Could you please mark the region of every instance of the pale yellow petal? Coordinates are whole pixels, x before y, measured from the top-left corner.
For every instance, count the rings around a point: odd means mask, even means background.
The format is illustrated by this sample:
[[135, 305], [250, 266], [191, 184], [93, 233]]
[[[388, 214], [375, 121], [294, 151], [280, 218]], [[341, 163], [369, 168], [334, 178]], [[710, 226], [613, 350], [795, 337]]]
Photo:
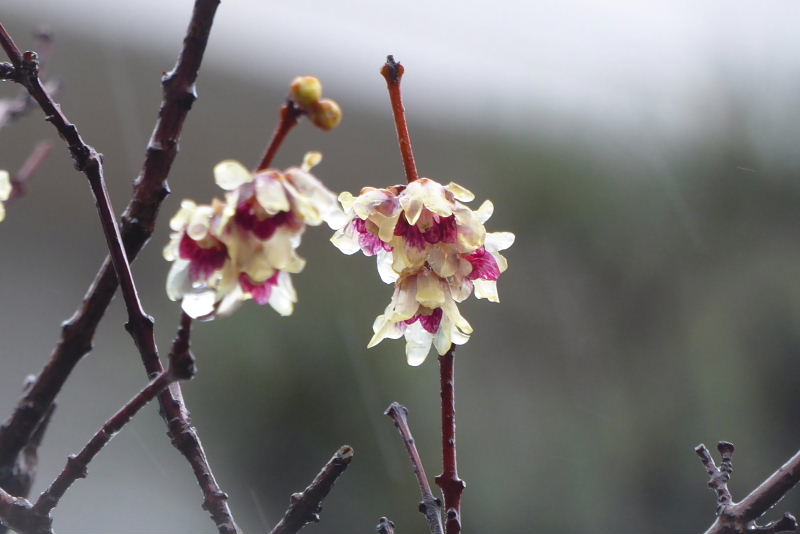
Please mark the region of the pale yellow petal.
[[485, 243], [486, 250], [493, 251], [504, 250], [512, 246], [515, 240], [515, 235], [510, 232], [495, 232], [486, 234], [486, 245]]
[[307, 172], [312, 168], [320, 163], [322, 159], [322, 153], [315, 151], [308, 151], [304, 156], [304, 157], [301, 169]]
[[217, 185], [223, 189], [230, 191], [235, 189], [246, 183], [253, 181], [253, 177], [251, 172], [239, 162], [234, 160], [224, 160], [216, 165], [213, 171]]
[[10, 180], [10, 176], [8, 172], [4, 170], [0, 170], [0, 201], [4, 201], [9, 198], [12, 191], [12, 185]]
[[274, 214], [278, 212], [290, 210], [290, 204], [281, 180], [277, 178], [274, 171], [269, 173], [261, 173], [256, 176], [255, 183], [256, 198], [258, 202], [265, 211], [270, 214]]
[[496, 281], [492, 280], [477, 279], [473, 281], [475, 296], [480, 299], [484, 298], [492, 302], [499, 302], [499, 298], [497, 290], [497, 285]]
[[172, 231], [182, 231], [188, 223], [196, 208], [196, 204], [191, 200], [185, 199], [181, 201], [181, 205], [179, 210], [172, 218], [169, 224]]
[[3, 203], [1, 201], [0, 203], [0, 222], [1, 222], [5, 219], [5, 215], [6, 211]]
[[481, 205], [475, 212], [475, 214], [480, 222], [483, 224], [492, 216], [494, 210], [494, 206], [492, 202], [487, 199]]
[[215, 292], [209, 288], [208, 290], [186, 294], [181, 301], [182, 308], [185, 313], [194, 319], [210, 319], [214, 311], [215, 297]]
[[444, 187], [453, 194], [454, 198], [460, 201], [465, 202], [469, 202], [474, 200], [475, 196], [473, 193], [462, 186], [454, 182], [450, 182], [450, 183]]
[[433, 339], [433, 335], [425, 330], [418, 321], [407, 327], [405, 333], [407, 363], [412, 366], [418, 366], [424, 362], [430, 350]]
[[387, 284], [396, 282], [399, 277], [399, 274], [393, 270], [393, 253], [390, 251], [381, 250], [376, 254], [377, 262], [377, 267], [381, 280]]
[[416, 300], [422, 305], [432, 309], [437, 308], [443, 305], [445, 301], [444, 283], [440, 278], [430, 271], [426, 271], [417, 277], [417, 287]]

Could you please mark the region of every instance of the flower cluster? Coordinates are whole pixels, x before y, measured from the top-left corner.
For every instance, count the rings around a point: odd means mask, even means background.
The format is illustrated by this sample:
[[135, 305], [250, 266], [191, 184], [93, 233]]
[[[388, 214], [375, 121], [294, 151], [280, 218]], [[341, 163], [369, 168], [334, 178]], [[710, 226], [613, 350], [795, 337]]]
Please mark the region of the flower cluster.
[[190, 200], [184, 200], [179, 211], [170, 222], [171, 240], [164, 250], [164, 258], [173, 262], [167, 280], [167, 294], [173, 300], [180, 300], [184, 311], [193, 318], [206, 319], [228, 315], [237, 309], [242, 302], [251, 298], [261, 305], [269, 304], [281, 315], [290, 315], [298, 298], [289, 275], [303, 270], [305, 262], [296, 252], [306, 225], [318, 225], [325, 221], [334, 229], [341, 227], [345, 219], [333, 193], [308, 171], [322, 159], [318, 152], [309, 152], [305, 157], [303, 165], [285, 170], [267, 169], [252, 172], [236, 161], [227, 160], [215, 165], [214, 172], [216, 183], [226, 192], [224, 201], [215, 198], [210, 205], [199, 205]]
[[0, 222], [4, 220], [5, 216], [5, 208], [3, 203], [10, 197], [12, 190], [12, 185], [10, 179], [9, 173], [4, 170], [0, 170]]
[[395, 283], [395, 290], [390, 303], [373, 324], [374, 335], [367, 346], [372, 347], [386, 338], [396, 339], [405, 336], [407, 358], [410, 366], [423, 363], [433, 344], [439, 354], [444, 354], [453, 344], [464, 344], [473, 330], [456, 306], [474, 292], [475, 296], [494, 302], [499, 301], [496, 285], [497, 278], [507, 267], [507, 260], [498, 252], [512, 246], [514, 235], [507, 232], [487, 233], [484, 224], [493, 213], [493, 205], [488, 199], [474, 212], [463, 203], [475, 199], [472, 193], [456, 183], [444, 185], [428, 178], [420, 178], [408, 184], [379, 189], [367, 187], [356, 197], [346, 191], [338, 197], [349, 219], [330, 239], [346, 255], [361, 250], [366, 256], [376, 256], [379, 274], [385, 283]]

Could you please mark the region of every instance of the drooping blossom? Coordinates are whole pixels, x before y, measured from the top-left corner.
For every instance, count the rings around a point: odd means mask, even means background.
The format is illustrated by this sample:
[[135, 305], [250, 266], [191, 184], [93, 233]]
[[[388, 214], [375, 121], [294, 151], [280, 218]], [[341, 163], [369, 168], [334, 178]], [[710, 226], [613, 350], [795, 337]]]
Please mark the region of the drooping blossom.
[[475, 211], [463, 204], [475, 198], [470, 191], [453, 182], [443, 185], [429, 178], [420, 178], [406, 185], [399, 185], [381, 189], [365, 187], [357, 197], [347, 192], [340, 194], [339, 199], [348, 218], [343, 227], [335, 233], [331, 240], [344, 254], [352, 254], [360, 250], [367, 256], [377, 256], [379, 274], [385, 283], [395, 283], [395, 292], [389, 305], [373, 326], [375, 334], [368, 346], [373, 346], [383, 339], [405, 337], [408, 362], [412, 365], [421, 365], [433, 344], [439, 354], [445, 354], [451, 343], [464, 344], [469, 338], [472, 328], [460, 314], [457, 305], [471, 294], [495, 302], [499, 301], [496, 286], [497, 278], [507, 269], [507, 260], [498, 252], [511, 246], [515, 236], [509, 232], [487, 233], [484, 224], [493, 213], [493, 204], [487, 200]]
[[290, 315], [298, 299], [289, 274], [301, 272], [306, 262], [296, 252], [306, 225], [319, 225], [324, 221], [336, 230], [344, 221], [344, 216], [336, 201], [336, 196], [308, 171], [322, 159], [318, 152], [307, 153], [302, 167], [293, 167], [283, 171], [268, 169], [252, 172], [236, 161], [225, 160], [214, 167], [215, 182], [226, 192], [224, 201], [214, 199], [211, 205], [197, 205], [187, 199], [171, 222], [173, 233], [164, 253], [166, 259], [174, 262], [167, 279], [167, 294], [173, 300], [181, 300], [184, 311], [194, 318], [208, 319], [231, 314], [244, 300], [252, 299], [261, 305], [270, 304], [280, 315]]
[[10, 197], [12, 190], [12, 185], [10, 180], [10, 176], [8, 172], [4, 170], [0, 170], [0, 222], [4, 221], [5, 215], [5, 211], [4, 202]]

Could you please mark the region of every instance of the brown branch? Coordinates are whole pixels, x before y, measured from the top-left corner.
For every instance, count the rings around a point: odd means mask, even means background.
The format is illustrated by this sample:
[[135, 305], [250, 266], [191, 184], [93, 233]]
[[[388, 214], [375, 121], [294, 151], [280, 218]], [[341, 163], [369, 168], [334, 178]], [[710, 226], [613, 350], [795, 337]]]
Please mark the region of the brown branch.
[[459, 478], [457, 470], [457, 453], [455, 412], [454, 369], [454, 355], [455, 345], [451, 345], [445, 355], [439, 356], [441, 397], [442, 429], [443, 473], [435, 478], [435, 482], [442, 490], [444, 498], [444, 507], [446, 511], [446, 519], [445, 524], [446, 534], [459, 534], [461, 530], [461, 496], [466, 485], [464, 481]]
[[316, 522], [320, 521], [319, 514], [322, 509], [321, 504], [332, 488], [339, 476], [346, 470], [352, 459], [354, 451], [349, 445], [342, 445], [316, 476], [308, 487], [303, 492], [291, 494], [290, 505], [279, 522], [272, 530], [270, 534], [293, 534], [297, 532], [310, 522]]
[[279, 148], [290, 131], [297, 125], [299, 117], [303, 115], [304, 111], [289, 99], [280, 109], [279, 121], [267, 146], [265, 152], [257, 169], [262, 170], [269, 168]]
[[0, 524], [8, 527], [19, 533], [32, 534], [52, 534], [51, 522], [49, 518], [32, 513], [32, 505], [27, 499], [13, 496], [0, 487]]
[[395, 534], [395, 523], [386, 517], [380, 517], [377, 525], [376, 526], [376, 531], [380, 534]]
[[718, 534], [756, 532], [770, 533], [797, 530], [797, 520], [788, 512], [779, 520], [760, 526], [755, 523], [759, 518], [782, 499], [785, 495], [800, 479], [800, 451], [795, 455], [740, 502], [734, 502], [727, 487], [732, 471], [731, 459], [734, 449], [733, 443], [720, 442], [717, 447], [722, 459], [719, 469], [715, 464], [707, 448], [702, 443], [694, 449], [703, 463], [710, 478], [708, 485], [717, 495], [717, 520], [707, 529], [706, 534]]
[[[186, 117], [196, 97], [195, 84], [219, 0], [196, 0], [182, 50], [174, 68], [162, 77], [163, 99], [158, 120], [148, 145], [144, 165], [134, 184], [134, 193], [122, 217], [121, 235], [129, 258], [133, 260], [152, 235], [160, 204], [169, 192], [166, 179], [177, 153], [180, 134]], [[48, 362], [28, 394], [21, 399], [10, 419], [0, 427], [0, 467], [13, 461], [60, 390], [74, 367], [90, 350], [94, 333], [117, 288], [118, 283], [111, 260], [107, 257], [88, 290], [81, 306], [62, 327], [62, 335]], [[200, 442], [184, 404], [179, 385], [175, 384], [159, 396], [162, 414], [169, 426], [169, 433], [173, 443], [188, 460], [204, 494], [204, 508], [210, 511], [219, 531], [225, 533], [239, 532], [222, 493], [212, 474]], [[144, 364], [151, 377], [161, 369], [157, 359]]]
[[380, 71], [387, 83], [400, 148], [407, 180], [409, 183], [419, 178], [415, 162], [401, 94], [400, 84], [404, 71], [404, 67], [399, 63], [395, 61], [393, 56], [389, 55], [386, 62]]
[[[28, 113], [35, 108], [35, 102], [27, 91], [22, 90], [18, 96], [13, 98], [0, 99], [0, 130]], [[43, 73], [52, 54], [53, 40], [49, 32], [45, 30], [39, 30], [34, 33], [35, 41], [35, 48], [39, 51], [40, 73]], [[0, 63], [0, 80], [14, 80], [16, 75], [14, 66], [8, 63]], [[44, 83], [49, 94], [54, 95], [60, 90], [61, 84], [58, 80], [49, 80]]]
[[52, 143], [48, 141], [41, 141], [36, 144], [28, 157], [23, 164], [11, 178], [12, 192], [9, 201], [13, 200], [22, 196], [26, 193], [27, 184], [49, 155], [52, 149]]
[[408, 411], [406, 407], [396, 402], [392, 402], [384, 413], [392, 419], [400, 434], [409, 455], [414, 472], [421, 492], [422, 500], [419, 504], [419, 511], [425, 515], [431, 534], [443, 534], [443, 528], [441, 514], [441, 501], [433, 496], [423, 465], [407, 420]]

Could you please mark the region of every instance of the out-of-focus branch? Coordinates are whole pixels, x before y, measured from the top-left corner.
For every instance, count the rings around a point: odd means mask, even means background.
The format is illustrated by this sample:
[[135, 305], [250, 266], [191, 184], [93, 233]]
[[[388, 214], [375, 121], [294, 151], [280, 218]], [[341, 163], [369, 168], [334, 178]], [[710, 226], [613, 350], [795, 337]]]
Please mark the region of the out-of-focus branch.
[[11, 177], [12, 192], [9, 201], [13, 200], [24, 195], [26, 191], [27, 184], [49, 155], [52, 149], [52, 143], [48, 141], [41, 141], [36, 144], [28, 157], [20, 168]]
[[410, 459], [421, 492], [422, 500], [419, 504], [419, 511], [425, 515], [431, 534], [443, 534], [443, 528], [441, 514], [441, 501], [433, 496], [426, 474], [407, 420], [408, 411], [406, 407], [396, 402], [392, 402], [385, 412], [394, 422], [402, 438]]
[[797, 520], [788, 512], [780, 519], [761, 526], [756, 524], [756, 520], [783, 498], [788, 491], [800, 480], [800, 451], [795, 455], [740, 502], [734, 502], [727, 485], [732, 472], [732, 455], [735, 447], [730, 442], [720, 442], [717, 447], [722, 459], [721, 464], [717, 467], [707, 448], [702, 443], [694, 449], [704, 465], [709, 476], [708, 486], [717, 494], [717, 518], [705, 534], [724, 534], [754, 532], [771, 533], [797, 530]]
[[310, 522], [316, 522], [320, 520], [319, 514], [322, 509], [322, 502], [332, 488], [338, 478], [346, 469], [352, 460], [354, 452], [350, 445], [342, 445], [320, 471], [307, 488], [301, 492], [292, 494], [290, 498], [290, 505], [279, 522], [272, 530], [270, 534], [293, 534], [297, 532]]

